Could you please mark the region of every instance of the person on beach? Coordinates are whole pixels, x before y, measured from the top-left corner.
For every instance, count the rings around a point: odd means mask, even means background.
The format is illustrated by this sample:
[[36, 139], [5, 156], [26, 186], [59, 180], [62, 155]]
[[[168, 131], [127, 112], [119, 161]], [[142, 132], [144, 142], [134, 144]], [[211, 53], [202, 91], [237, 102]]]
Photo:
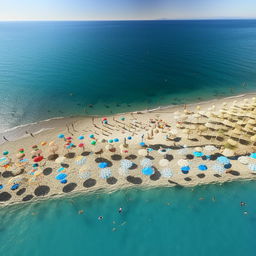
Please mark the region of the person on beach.
[[3, 135], [3, 139], [8, 142], [9, 140], [4, 136]]

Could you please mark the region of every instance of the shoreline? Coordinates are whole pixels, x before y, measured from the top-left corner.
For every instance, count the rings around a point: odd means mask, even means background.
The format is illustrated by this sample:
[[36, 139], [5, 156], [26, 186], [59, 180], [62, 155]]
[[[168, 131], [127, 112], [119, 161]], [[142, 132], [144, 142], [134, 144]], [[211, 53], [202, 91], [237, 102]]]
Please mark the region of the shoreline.
[[[29, 133], [38, 134], [48, 130], [61, 128], [65, 125], [69, 125], [76, 121], [80, 121], [84, 119], [95, 117], [108, 116], [115, 116], [128, 114], [133, 113], [135, 114], [139, 112], [144, 113], [142, 114], [149, 113], [155, 113], [159, 111], [161, 114], [165, 110], [169, 112], [178, 109], [183, 108], [184, 104], [178, 105], [170, 105], [155, 107], [157, 108], [138, 110], [140, 111], [122, 112], [111, 115], [78, 115], [63, 117], [55, 117], [43, 120], [41, 120], [31, 123], [21, 125], [10, 128], [4, 131], [0, 132], [0, 145], [5, 143], [3, 136], [7, 137], [9, 141], [14, 141], [31, 136], [25, 133], [26, 129]], [[216, 98], [208, 100], [195, 102], [186, 104], [188, 108], [193, 107], [197, 105], [203, 105], [213, 103], [220, 102], [228, 100], [229, 101], [235, 99], [242, 99], [248, 97], [256, 97], [256, 92], [249, 92], [245, 93], [226, 97], [220, 98]]]
[[[148, 133], [150, 124], [149, 120], [156, 119], [165, 120], [170, 126], [169, 130], [175, 128], [177, 121], [174, 113], [184, 111], [184, 105], [167, 107], [150, 110], [132, 112], [108, 116], [109, 122], [108, 126], [102, 125], [100, 117], [94, 117], [95, 121], [91, 121], [93, 117], [79, 117], [56, 119], [51, 125], [58, 123], [58, 127], [52, 127], [48, 124], [48, 129], [41, 132], [32, 137], [28, 135], [17, 140], [4, 143], [0, 145], [1, 152], [5, 151], [9, 151], [12, 159], [16, 158], [18, 148], [25, 148], [26, 158], [31, 159], [31, 148], [34, 144], [39, 145], [39, 147], [45, 157], [44, 164], [39, 165], [38, 169], [41, 173], [38, 180], [28, 185], [21, 186], [18, 192], [23, 189], [25, 192], [16, 194], [17, 190], [11, 191], [8, 184], [8, 180], [13, 176], [8, 177], [0, 176], [0, 182], [6, 186], [0, 190], [0, 198], [3, 193], [8, 193], [11, 197], [6, 201], [0, 201], [0, 207], [22, 203], [24, 203], [23, 198], [30, 196], [29, 202], [80, 194], [95, 193], [101, 191], [105, 191], [102, 193], [111, 193], [116, 190], [137, 187], [145, 189], [156, 187], [171, 187], [176, 186], [191, 187], [209, 184], [224, 184], [222, 183], [244, 180], [252, 180], [256, 179], [256, 175], [252, 172], [248, 171], [246, 166], [233, 159], [229, 160], [232, 164], [232, 172], [226, 173], [222, 175], [216, 176], [214, 171], [210, 170], [203, 172], [196, 168], [201, 164], [212, 165], [214, 161], [195, 158], [191, 163], [192, 171], [188, 174], [182, 174], [176, 162], [182, 158], [178, 151], [187, 145], [191, 152], [197, 147], [200, 146], [215, 144], [219, 146], [218, 142], [209, 141], [200, 139], [197, 143], [181, 135], [181, 139], [177, 147], [173, 141], [167, 141], [164, 139], [166, 131], [159, 132], [154, 134], [153, 138], [144, 138], [149, 147], [157, 148], [149, 154], [153, 159], [153, 167], [157, 172], [150, 176], [144, 175], [139, 171], [142, 159], [139, 153], [140, 147], [137, 145], [140, 143], [142, 134]], [[225, 98], [189, 104], [185, 107], [189, 111], [196, 111], [198, 105], [201, 111], [205, 111], [214, 105], [219, 110], [223, 104], [232, 105], [234, 100], [238, 101], [256, 96], [256, 93], [250, 93]], [[72, 136], [76, 145], [79, 143], [78, 136], [85, 135], [85, 151], [91, 153], [86, 155], [86, 165], [80, 166], [75, 165], [76, 159], [81, 156], [82, 151], [78, 148], [69, 151], [62, 147], [63, 141], [57, 138], [58, 133], [62, 133], [66, 136]], [[171, 156], [169, 162], [169, 166], [173, 173], [173, 177], [165, 178], [155, 174], [160, 172], [162, 169], [158, 162], [164, 157], [158, 153], [158, 148], [167, 147], [170, 151], [166, 154]], [[58, 156], [65, 156], [71, 153], [75, 156], [63, 159], [63, 165], [50, 160], [46, 157], [49, 153], [49, 147], [40, 145], [44, 141], [48, 143], [52, 141], [59, 147]], [[132, 155], [136, 157], [131, 160], [137, 167], [130, 170], [130, 175], [125, 177], [119, 174], [120, 164], [120, 159], [129, 159]], [[100, 158], [110, 163], [110, 167], [112, 174], [110, 180], [99, 178], [100, 169], [96, 166]], [[105, 149], [106, 144], [100, 144], [101, 139], [113, 139], [118, 137], [121, 141], [116, 144], [116, 152], [114, 153]], [[129, 156], [119, 153], [119, 148], [122, 144], [123, 138], [131, 135], [133, 138], [129, 145]], [[68, 176], [68, 182], [66, 185], [59, 182], [54, 178], [58, 173], [57, 171], [61, 166], [65, 166], [64, 169]], [[90, 145], [89, 135], [94, 133], [99, 145], [95, 146]], [[90, 176], [85, 179], [78, 176], [82, 169], [85, 171], [90, 171]], [[5, 169], [1, 166], [1, 173], [7, 172], [11, 172], [18, 167], [13, 165]], [[38, 197], [35, 192], [38, 187], [47, 187], [47, 192], [40, 192]], [[33, 160], [28, 160], [32, 162], [25, 169], [26, 176], [31, 171]], [[74, 127], [67, 132], [66, 124], [72, 123]], [[120, 118], [125, 118], [125, 121], [118, 121]], [[115, 159], [117, 155], [121, 155], [119, 159]], [[89, 179], [93, 184], [86, 183]], [[102, 154], [97, 152], [102, 149]], [[47, 168], [49, 173], [45, 172]]]

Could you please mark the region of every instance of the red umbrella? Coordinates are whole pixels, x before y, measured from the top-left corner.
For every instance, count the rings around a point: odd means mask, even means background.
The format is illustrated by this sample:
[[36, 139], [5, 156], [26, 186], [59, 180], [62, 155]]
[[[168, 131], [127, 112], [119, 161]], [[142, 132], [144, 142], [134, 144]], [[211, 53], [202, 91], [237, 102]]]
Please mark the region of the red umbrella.
[[107, 118], [105, 117], [103, 117], [102, 120], [103, 121], [107, 120]]
[[42, 156], [38, 156], [34, 158], [33, 161], [35, 162], [39, 162], [43, 160], [45, 158]]
[[66, 140], [71, 140], [73, 138], [71, 137], [67, 137]]
[[33, 145], [32, 148], [38, 148], [38, 146], [37, 145]]
[[84, 143], [80, 143], [79, 145], [78, 143], [78, 147], [82, 148], [83, 146], [84, 148]]

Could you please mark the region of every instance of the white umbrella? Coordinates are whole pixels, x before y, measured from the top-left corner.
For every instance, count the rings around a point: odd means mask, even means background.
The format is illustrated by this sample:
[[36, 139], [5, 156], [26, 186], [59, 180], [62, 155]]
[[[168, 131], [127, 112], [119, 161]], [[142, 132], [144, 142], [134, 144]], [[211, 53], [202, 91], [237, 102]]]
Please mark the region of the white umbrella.
[[225, 156], [228, 157], [234, 156], [234, 151], [226, 148], [227, 149], [223, 149], [225, 150], [221, 153]]
[[238, 161], [243, 164], [245, 165], [249, 164], [249, 157], [245, 156], [242, 156], [238, 158]]
[[169, 165], [169, 161], [166, 159], [162, 159], [159, 161], [159, 165], [162, 167], [165, 167]]
[[189, 166], [189, 162], [187, 160], [181, 159], [179, 160], [178, 160], [177, 164], [180, 166]]
[[138, 154], [141, 156], [147, 156], [148, 155], [148, 151], [145, 149], [140, 149], [139, 151], [138, 149]]
[[130, 174], [130, 170], [129, 169], [120, 167], [119, 170], [119, 174], [122, 176], [128, 176]]
[[214, 152], [214, 151], [218, 150], [215, 146], [211, 145], [208, 145], [204, 147], [204, 151], [210, 152]]
[[84, 165], [86, 162], [86, 158], [82, 156], [77, 156], [75, 160], [75, 163], [78, 165]]
[[54, 161], [57, 163], [63, 163], [65, 161], [66, 157], [62, 156], [60, 157], [59, 157]]
[[132, 161], [125, 159], [123, 161], [122, 159], [120, 163], [121, 167], [121, 168], [126, 169], [130, 169], [128, 168], [132, 167], [133, 163]]
[[86, 179], [90, 177], [91, 175], [91, 173], [89, 171], [79, 170], [79, 172], [78, 176], [83, 179]]

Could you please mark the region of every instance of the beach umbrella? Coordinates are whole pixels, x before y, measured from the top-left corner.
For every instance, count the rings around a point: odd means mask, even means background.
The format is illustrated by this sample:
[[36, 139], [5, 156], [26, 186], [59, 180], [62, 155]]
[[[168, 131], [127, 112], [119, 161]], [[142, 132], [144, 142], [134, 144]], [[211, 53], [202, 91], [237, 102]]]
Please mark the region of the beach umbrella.
[[84, 150], [84, 145], [86, 144], [83, 143], [79, 143], [78, 146], [79, 148], [83, 148]]
[[0, 190], [4, 188], [4, 185], [2, 184], [0, 184]]
[[17, 184], [15, 184], [11, 186], [11, 190], [15, 190], [19, 188], [20, 185], [16, 183]]
[[198, 168], [199, 170], [204, 171], [208, 169], [206, 165], [199, 165]]
[[32, 159], [34, 160], [32, 161], [36, 162], [40, 162], [45, 158], [42, 156], [38, 156]]
[[213, 166], [211, 167], [213, 171], [218, 172], [216, 173], [221, 174], [225, 172], [225, 169], [223, 165], [217, 164], [213, 164], [215, 165], [211, 165]]
[[232, 166], [232, 164], [230, 163], [226, 164], [224, 166], [225, 169], [230, 169]]
[[139, 151], [138, 149], [138, 154], [141, 156], [147, 156], [148, 155], [148, 151], [145, 149], [140, 149]]
[[40, 146], [44, 146], [48, 144], [47, 143], [46, 141], [42, 141], [40, 144], [42, 145]]
[[79, 172], [78, 176], [83, 179], [86, 179], [90, 177], [91, 175], [92, 174], [88, 171], [83, 170], [79, 170]]
[[173, 174], [170, 168], [164, 168], [166, 169], [162, 169], [160, 172], [162, 177], [167, 178], [169, 178], [173, 176]]
[[83, 156], [77, 156], [75, 160], [75, 163], [78, 165], [84, 165], [86, 162], [86, 158]]
[[10, 163], [10, 159], [6, 157], [2, 157], [1, 159], [0, 157], [0, 166], [3, 167], [9, 164]]
[[55, 161], [56, 163], [60, 163], [59, 164], [64, 162], [66, 158], [67, 157], [62, 156], [58, 157]]
[[101, 169], [100, 173], [100, 177], [104, 179], [107, 179], [111, 177], [111, 169], [109, 168], [104, 168], [102, 169]]
[[65, 173], [60, 173], [54, 178], [57, 180], [62, 180], [66, 178], [67, 176], [67, 174]]
[[226, 149], [228, 148], [224, 149], [225, 150], [221, 153], [225, 156], [228, 157], [234, 156], [234, 151], [230, 149]]
[[145, 145], [145, 142], [141, 142], [138, 144], [142, 147], [145, 147], [146, 143]]
[[142, 173], [145, 175], [149, 176], [154, 174], [155, 172], [153, 168], [151, 167], [146, 167], [142, 169]]
[[249, 164], [249, 157], [245, 156], [242, 156], [238, 158], [238, 161], [243, 164], [245, 165]]
[[206, 145], [208, 146], [205, 146], [203, 151], [208, 152], [208, 153], [211, 152], [211, 153], [218, 150], [215, 146], [211, 145]]
[[177, 164], [180, 166], [188, 166], [189, 164], [189, 162], [187, 160], [181, 159], [177, 161]]
[[119, 142], [119, 140], [120, 139], [116, 138], [112, 141], [117, 142]]
[[126, 169], [128, 169], [132, 167], [133, 163], [132, 161], [125, 159], [123, 160], [121, 160], [120, 164], [121, 168]]
[[122, 176], [128, 176], [130, 174], [130, 170], [129, 169], [120, 167], [119, 170], [119, 174]]
[[91, 145], [96, 145], [96, 140], [92, 140], [94, 141], [91, 141]]
[[58, 169], [57, 170], [58, 173], [66, 171], [65, 170], [65, 168], [63, 167], [61, 167]]
[[177, 149], [177, 153], [181, 155], [186, 155], [190, 153], [190, 150], [189, 149], [185, 147], [186, 148], [182, 148], [178, 150]]
[[105, 168], [109, 165], [105, 162], [102, 162], [98, 164], [98, 167], [101, 168]]
[[61, 139], [66, 137], [63, 135], [65, 134], [59, 134], [57, 137]]
[[3, 154], [5, 156], [9, 154], [9, 152], [8, 151], [4, 151]]
[[159, 161], [159, 165], [162, 167], [165, 167], [169, 165], [169, 161], [166, 159], [162, 159]]
[[188, 166], [182, 166], [181, 168], [181, 172], [184, 174], [188, 174], [189, 170], [190, 172], [190, 167]]
[[193, 155], [196, 157], [200, 157], [204, 156], [203, 152], [199, 152], [195, 151], [194, 153], [193, 151]]
[[256, 164], [249, 164], [248, 167], [248, 169], [254, 172], [256, 172]]
[[113, 143], [114, 142], [113, 139], [109, 139], [108, 141], [109, 143]]
[[251, 153], [250, 156], [250, 158], [256, 159], [256, 153]]
[[19, 153], [15, 156], [19, 159], [21, 159], [25, 157], [25, 154], [23, 153]]
[[18, 175], [18, 176], [11, 178], [8, 180], [7, 184], [13, 184], [26, 182], [28, 180], [23, 176], [25, 175]]
[[145, 167], [149, 167], [152, 166], [152, 162], [149, 158], [145, 158], [140, 161], [141, 166]]
[[131, 140], [132, 138], [133, 137], [129, 136], [128, 135], [127, 140]]
[[78, 138], [79, 140], [83, 140], [84, 138], [84, 136], [79, 136]]
[[217, 158], [217, 161], [222, 164], [225, 165], [225, 164], [229, 164], [230, 162], [230, 161], [227, 157], [223, 156], [221, 156]]

